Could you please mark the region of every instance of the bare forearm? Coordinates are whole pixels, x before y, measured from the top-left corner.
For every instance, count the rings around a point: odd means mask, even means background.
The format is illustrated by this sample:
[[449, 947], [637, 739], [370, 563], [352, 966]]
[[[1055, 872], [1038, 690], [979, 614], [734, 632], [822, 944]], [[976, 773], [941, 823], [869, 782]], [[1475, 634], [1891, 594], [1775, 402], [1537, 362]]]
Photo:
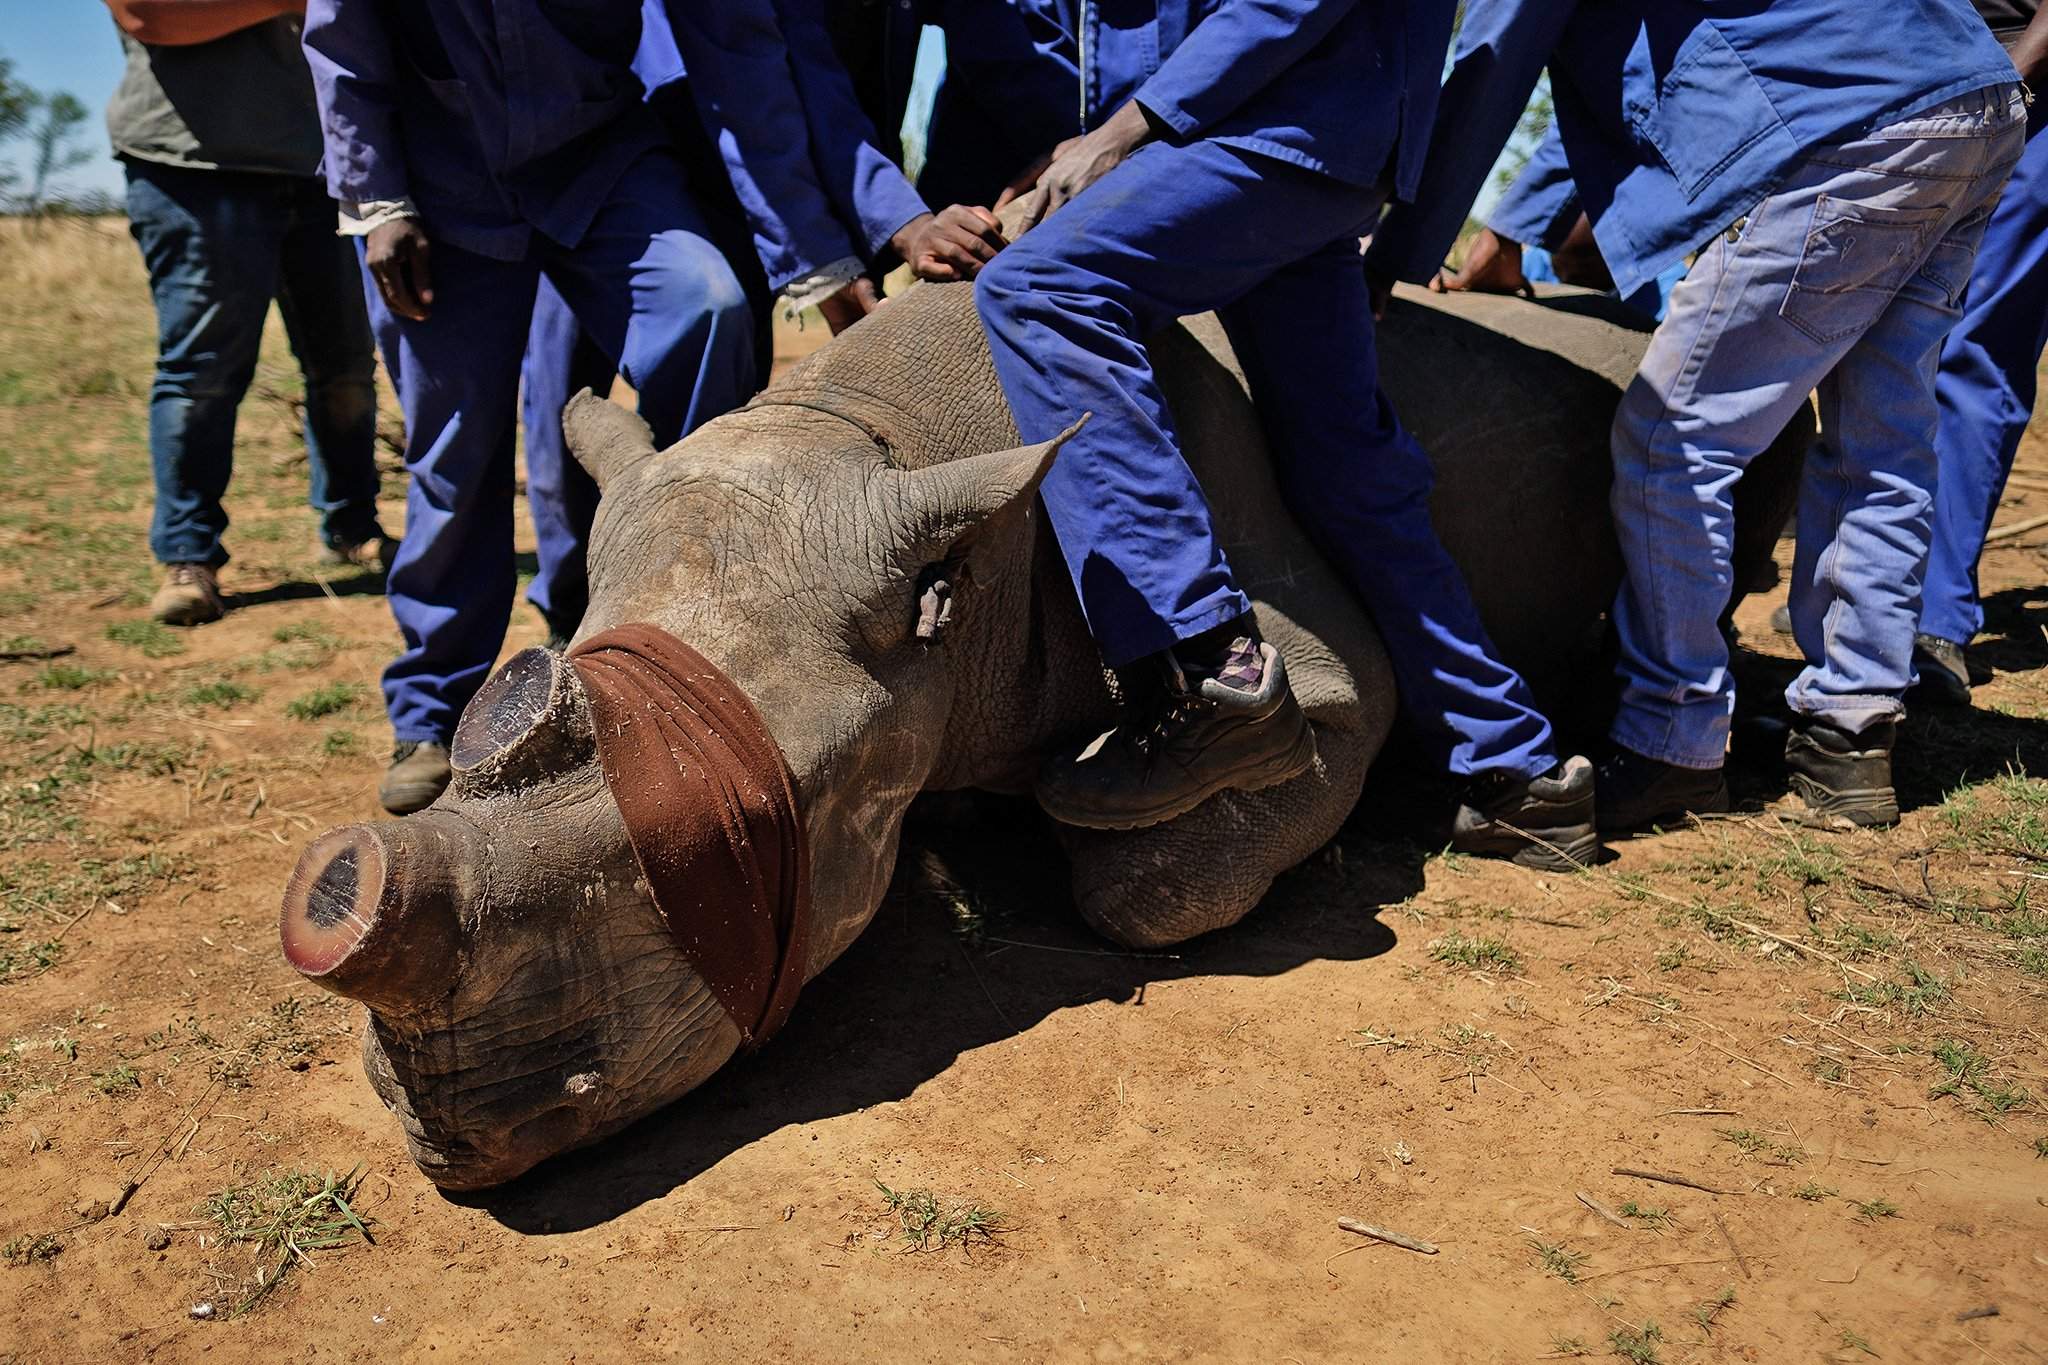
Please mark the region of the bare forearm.
[[2010, 54], [2023, 79], [2032, 87], [2039, 87], [2048, 76], [2048, 7], [2036, 12], [2032, 21], [2012, 49]]
[[105, 0], [121, 30], [143, 43], [168, 46], [189, 45], [208, 42], [281, 15], [304, 13], [304, 0]]

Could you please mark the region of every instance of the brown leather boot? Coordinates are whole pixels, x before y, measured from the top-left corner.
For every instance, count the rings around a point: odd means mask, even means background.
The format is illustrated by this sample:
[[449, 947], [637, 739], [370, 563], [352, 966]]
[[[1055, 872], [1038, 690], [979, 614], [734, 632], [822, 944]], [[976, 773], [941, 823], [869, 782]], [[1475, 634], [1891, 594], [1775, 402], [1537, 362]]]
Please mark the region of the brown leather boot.
[[194, 626], [218, 620], [225, 614], [225, 605], [218, 586], [216, 571], [208, 565], [196, 563], [168, 564], [165, 580], [153, 596], [150, 606], [151, 614], [157, 621], [174, 626]]

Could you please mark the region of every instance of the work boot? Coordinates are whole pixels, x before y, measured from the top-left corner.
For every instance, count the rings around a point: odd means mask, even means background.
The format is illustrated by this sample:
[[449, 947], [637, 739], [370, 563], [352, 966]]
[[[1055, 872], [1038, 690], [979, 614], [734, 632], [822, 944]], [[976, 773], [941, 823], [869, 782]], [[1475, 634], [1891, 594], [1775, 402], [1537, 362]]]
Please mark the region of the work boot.
[[1568, 873], [1591, 865], [1599, 849], [1595, 826], [1594, 767], [1586, 758], [1574, 756], [1534, 779], [1499, 769], [1476, 774], [1457, 813], [1450, 842], [1452, 850], [1473, 855], [1503, 857], [1524, 867]]
[[452, 776], [448, 748], [445, 744], [432, 741], [399, 741], [394, 747], [392, 761], [379, 785], [379, 798], [384, 808], [393, 815], [405, 815], [424, 809], [433, 803], [449, 785]]
[[1879, 721], [1856, 735], [1816, 718], [1800, 717], [1786, 740], [1785, 755], [1791, 789], [1826, 824], [1885, 829], [1897, 822], [1899, 814], [1892, 778], [1891, 756], [1896, 730], [1895, 721]]
[[1131, 829], [1155, 825], [1177, 817], [1222, 790], [1256, 791], [1306, 773], [1316, 757], [1312, 729], [1289, 688], [1282, 659], [1274, 647], [1241, 635], [1214, 676], [1189, 675], [1169, 653], [1167, 686], [1158, 694], [1132, 706], [1124, 721], [1077, 752], [1056, 757], [1042, 770], [1034, 792], [1043, 810], [1062, 823], [1096, 829]]
[[1940, 706], [1967, 708], [1972, 705], [1972, 693], [1965, 646], [1934, 636], [1920, 633], [1916, 638], [1911, 664], [1917, 678], [1909, 694], [1913, 700]]
[[165, 581], [152, 597], [150, 608], [153, 618], [162, 623], [175, 626], [194, 626], [219, 620], [225, 614], [225, 605], [219, 589], [215, 568], [201, 563], [178, 563], [167, 565]]
[[318, 556], [319, 562], [329, 566], [374, 569], [381, 575], [387, 575], [399, 547], [397, 540], [379, 531], [368, 539], [356, 542], [330, 543], [322, 539]]
[[1725, 812], [1730, 808], [1730, 798], [1722, 768], [1695, 769], [1664, 763], [1617, 745], [1613, 754], [1599, 766], [1595, 782], [1597, 827], [1602, 834], [1628, 833], [1678, 823], [1689, 815]]

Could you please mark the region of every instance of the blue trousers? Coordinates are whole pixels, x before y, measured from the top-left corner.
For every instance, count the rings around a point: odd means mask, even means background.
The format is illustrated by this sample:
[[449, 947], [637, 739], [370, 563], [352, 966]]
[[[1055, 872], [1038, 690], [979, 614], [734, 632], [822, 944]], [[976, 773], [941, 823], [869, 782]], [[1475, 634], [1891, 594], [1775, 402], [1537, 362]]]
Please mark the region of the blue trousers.
[[579, 243], [567, 248], [537, 236], [526, 260], [503, 262], [437, 242], [430, 257], [436, 303], [425, 323], [397, 317], [369, 286], [372, 320], [405, 413], [410, 471], [406, 533], [386, 590], [406, 647], [384, 674], [384, 694], [397, 739], [447, 741], [466, 703], [485, 680], [503, 642], [516, 582], [512, 543], [515, 430], [520, 369], [539, 282], [548, 279], [601, 350], [641, 394], [640, 410], [661, 443], [744, 400], [751, 389], [753, 326], [742, 288], [704, 228], [675, 159], [653, 152], [628, 169]]
[[1742, 224], [1707, 247], [1672, 294], [1669, 309], [1619, 407], [1613, 430], [1613, 514], [1627, 572], [1614, 609], [1623, 695], [1611, 737], [1625, 748], [1676, 766], [1710, 770], [1722, 766], [1734, 699], [1727, 644], [1716, 624], [1731, 592], [1732, 490], [1747, 464], [1773, 441], [1809, 393], [1819, 392], [1821, 437], [1806, 462], [1789, 608], [1805, 667], [1785, 692], [1789, 707], [1856, 733], [1899, 714], [1908, 680], [1935, 479], [1935, 370], [1988, 218], [2022, 145], [2025, 112], [2016, 86], [1976, 92], [1863, 135], [1813, 148]]
[[1939, 474], [1920, 622], [1921, 632], [1966, 645], [1984, 624], [1977, 588], [1977, 563], [2036, 399], [2037, 368], [2048, 342], [2048, 137], [2032, 138], [1986, 228], [1965, 298], [1963, 317], [1944, 346], [1935, 390], [1941, 411], [1935, 444]]
[[976, 280], [976, 297], [1000, 378], [1023, 441], [1049, 439], [1084, 411], [1094, 418], [1063, 450], [1043, 487], [1044, 502], [1091, 629], [1109, 666], [1121, 666], [1249, 611], [1213, 532], [1209, 507], [1186, 461], [1141, 339], [1178, 317], [1219, 309], [1267, 427], [1281, 491], [1292, 513], [1347, 577], [1380, 627], [1409, 717], [1440, 744], [1442, 759], [1458, 774], [1498, 768], [1535, 776], [1556, 763], [1551, 732], [1519, 676], [1497, 659], [1461, 575], [1436, 536], [1428, 510], [1432, 468], [1379, 389], [1374, 330], [1356, 241], [1379, 210], [1378, 193], [1217, 142], [1149, 145], [998, 255]]
[[150, 395], [149, 433], [155, 491], [150, 547], [159, 562], [219, 565], [228, 559], [220, 541], [229, 521], [222, 500], [231, 476], [237, 409], [253, 377], [268, 309], [274, 296], [305, 379], [309, 497], [328, 545], [356, 544], [377, 536], [378, 477], [374, 460], [375, 402], [371, 337], [349, 250], [333, 233], [334, 205], [317, 178], [203, 170], [127, 160], [129, 222], [148, 271], [158, 322], [158, 357]]
[[608, 395], [615, 377], [614, 360], [586, 333], [558, 291], [544, 278], [539, 288], [521, 371], [521, 416], [524, 429], [528, 503], [536, 539], [536, 573], [525, 594], [557, 634], [571, 634], [588, 605], [587, 543], [599, 500], [597, 484], [568, 451], [560, 420], [567, 401], [582, 388]]

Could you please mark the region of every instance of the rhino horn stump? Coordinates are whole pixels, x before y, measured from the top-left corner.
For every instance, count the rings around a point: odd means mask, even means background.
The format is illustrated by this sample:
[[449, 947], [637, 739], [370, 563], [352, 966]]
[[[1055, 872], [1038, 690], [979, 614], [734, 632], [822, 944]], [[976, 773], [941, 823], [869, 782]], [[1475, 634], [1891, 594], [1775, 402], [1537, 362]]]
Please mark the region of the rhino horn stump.
[[483, 843], [471, 823], [452, 813], [428, 811], [401, 821], [344, 827], [329, 832], [307, 848], [288, 884], [280, 917], [284, 953], [293, 967], [326, 990], [363, 1003], [379, 1014], [402, 1017], [421, 1012], [448, 996], [456, 982], [463, 944], [459, 907], [475, 903]]

